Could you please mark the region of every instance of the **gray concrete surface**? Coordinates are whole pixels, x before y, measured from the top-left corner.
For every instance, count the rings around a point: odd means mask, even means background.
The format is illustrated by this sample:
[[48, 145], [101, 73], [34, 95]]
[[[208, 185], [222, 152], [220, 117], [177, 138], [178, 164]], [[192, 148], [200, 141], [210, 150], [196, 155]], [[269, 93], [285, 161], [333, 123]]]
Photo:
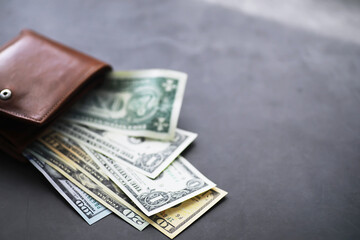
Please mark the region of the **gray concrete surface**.
[[[115, 69], [168, 68], [187, 72], [189, 77], [178, 127], [200, 133], [194, 144], [183, 155], [203, 173], [229, 193], [228, 197], [175, 239], [360, 239], [360, 54], [358, 18], [360, 12], [358, 1], [331, 1], [339, 12], [314, 1], [307, 1], [300, 15], [289, 15], [285, 9], [296, 9], [300, 1], [279, 2], [274, 0], [269, 9], [264, 1], [254, 1], [256, 11], [250, 11], [234, 1], [97, 1], [93, 0], [35, 1], [0, 1], [0, 45], [17, 35], [21, 28], [32, 28], [59, 41], [111, 63]], [[140, 233], [115, 216], [110, 216], [89, 227], [32, 166], [19, 163], [1, 153], [0, 158], [0, 239], [168, 239], [150, 226]], [[310, 20], [323, 27], [321, 31], [294, 23], [309, 20], [308, 11], [314, 14], [325, 12], [331, 15], [342, 14], [330, 27], [320, 20]], [[282, 8], [275, 18], [270, 11]]]
[[352, 42], [360, 44], [360, 5], [358, 0], [329, 0], [325, 1], [309, 0], [289, 0], [285, 1], [281, 0], [199, 0], [212, 4], [224, 7], [232, 10], [241, 12], [243, 14], [266, 20], [274, 21], [284, 25], [296, 28], [331, 38], [339, 39], [345, 41]]

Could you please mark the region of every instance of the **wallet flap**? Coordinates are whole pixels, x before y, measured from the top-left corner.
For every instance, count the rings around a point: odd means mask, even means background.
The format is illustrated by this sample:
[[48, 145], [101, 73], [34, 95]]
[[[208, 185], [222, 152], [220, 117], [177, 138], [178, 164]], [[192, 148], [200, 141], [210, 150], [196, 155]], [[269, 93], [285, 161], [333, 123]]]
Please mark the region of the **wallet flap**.
[[10, 42], [0, 49], [0, 115], [26, 121], [26, 123], [31, 123], [36, 125], [40, 125], [47, 121], [49, 117], [60, 107], [63, 102], [85, 83], [88, 78], [96, 72], [110, 67], [104, 63], [91, 57], [53, 41], [30, 30], [23, 30], [17, 38]]

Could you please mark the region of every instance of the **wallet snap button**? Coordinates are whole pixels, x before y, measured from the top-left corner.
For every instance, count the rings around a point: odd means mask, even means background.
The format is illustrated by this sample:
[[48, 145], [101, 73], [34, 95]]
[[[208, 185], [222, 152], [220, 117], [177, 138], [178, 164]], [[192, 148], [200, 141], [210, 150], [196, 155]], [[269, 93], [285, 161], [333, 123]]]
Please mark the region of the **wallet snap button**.
[[12, 95], [11, 90], [7, 89], [3, 89], [0, 93], [0, 99], [3, 100], [8, 100], [11, 96]]

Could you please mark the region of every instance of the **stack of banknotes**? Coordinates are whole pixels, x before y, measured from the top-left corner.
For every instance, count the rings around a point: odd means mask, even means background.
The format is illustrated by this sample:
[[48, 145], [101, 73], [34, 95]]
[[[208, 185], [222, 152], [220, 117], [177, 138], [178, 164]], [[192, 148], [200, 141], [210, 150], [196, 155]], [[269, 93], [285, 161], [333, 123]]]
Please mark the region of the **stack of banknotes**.
[[184, 94], [187, 77], [185, 73], [167, 70], [153, 69], [111, 73], [101, 85], [76, 104], [64, 117], [56, 122], [30, 146], [23, 152], [24, 156], [43, 174], [56, 189], [87, 222], [91, 224], [113, 213], [140, 231], [150, 224], [167, 236], [173, 238], [185, 229], [227, 194], [201, 173], [187, 160], [179, 155], [196, 139], [197, 134], [176, 128]]

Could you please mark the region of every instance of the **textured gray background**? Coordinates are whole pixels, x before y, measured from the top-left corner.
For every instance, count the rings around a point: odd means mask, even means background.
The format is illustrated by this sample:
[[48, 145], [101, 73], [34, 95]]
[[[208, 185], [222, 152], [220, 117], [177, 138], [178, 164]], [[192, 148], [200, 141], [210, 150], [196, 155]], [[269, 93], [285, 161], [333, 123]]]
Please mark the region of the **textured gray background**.
[[[176, 238], [178, 239], [360, 239], [360, 9], [359, 1], [326, 1], [326, 5], [307, 0], [277, 1], [186, 0], [180, 1], [73, 1], [12, 1], [0, 0], [0, 45], [17, 35], [22, 28], [31, 28], [59, 41], [111, 63], [115, 69], [168, 68], [187, 72], [189, 77], [178, 127], [199, 133], [198, 139], [184, 154], [198, 169], [221, 187], [229, 192], [228, 197]], [[139, 232], [112, 214], [90, 227], [32, 166], [21, 164], [0, 153], [0, 239], [168, 239], [152, 227]]]

